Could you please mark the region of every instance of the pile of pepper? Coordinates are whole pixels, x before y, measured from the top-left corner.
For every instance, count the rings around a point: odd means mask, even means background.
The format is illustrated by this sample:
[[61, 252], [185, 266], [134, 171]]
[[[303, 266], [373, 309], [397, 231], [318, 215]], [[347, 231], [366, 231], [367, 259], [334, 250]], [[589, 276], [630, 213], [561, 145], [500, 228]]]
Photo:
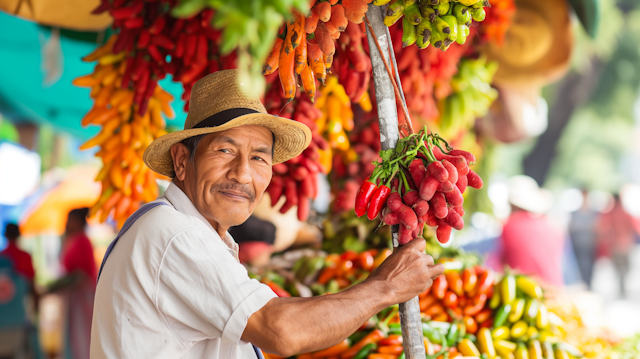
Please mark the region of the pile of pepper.
[[154, 139], [166, 134], [164, 116], [173, 117], [173, 111], [169, 103], [174, 98], [154, 83], [146, 109], [140, 114], [141, 105], [134, 102], [138, 93], [128, 85], [122, 87], [124, 76], [127, 72], [127, 64], [124, 52], [114, 53], [113, 48], [118, 41], [116, 36], [112, 36], [106, 43], [84, 58], [86, 62], [98, 61], [93, 73], [73, 80], [75, 86], [91, 88], [91, 96], [94, 100], [93, 108], [82, 119], [82, 126], [97, 125], [103, 127], [100, 133], [80, 146], [81, 151], [96, 146], [102, 147], [95, 155], [102, 159], [103, 166], [95, 179], [103, 184], [100, 198], [90, 211], [90, 217], [98, 215], [102, 223], [111, 215], [121, 225], [142, 203], [153, 201], [157, 196], [157, 176], [144, 165], [142, 158], [145, 149]]
[[436, 232], [438, 240], [443, 243], [449, 240], [452, 228], [460, 231], [464, 225], [463, 194], [467, 187], [482, 188], [482, 179], [468, 167], [475, 163], [475, 157], [469, 152], [452, 149], [438, 134], [428, 134], [425, 127], [417, 134], [413, 134], [399, 140], [396, 148], [380, 152], [381, 161], [376, 163], [376, 167], [369, 179], [365, 180], [358, 192], [355, 203], [355, 213], [360, 217], [366, 213], [368, 219], [372, 220], [380, 216], [384, 224], [400, 225], [398, 241], [402, 245], [407, 243], [413, 238], [421, 236], [425, 224], [437, 228]]
[[287, 213], [292, 207], [297, 206], [298, 219], [302, 221], [308, 219], [310, 208], [310, 200], [316, 198], [318, 189], [317, 176], [319, 172], [325, 173], [325, 168], [320, 162], [319, 150], [329, 150], [329, 144], [319, 133], [319, 127], [317, 123], [323, 115], [322, 111], [315, 107], [308, 98], [303, 98], [300, 94], [294, 95], [296, 100], [292, 106], [283, 107], [291, 101], [284, 96], [277, 86], [271, 86], [266, 95], [264, 101], [267, 111], [272, 114], [304, 123], [311, 129], [313, 135], [312, 140], [308, 148], [304, 150], [302, 154], [284, 163], [274, 165], [272, 179], [266, 191], [270, 195], [272, 207], [276, 205], [283, 195], [286, 199], [285, 203], [280, 207], [280, 213]]

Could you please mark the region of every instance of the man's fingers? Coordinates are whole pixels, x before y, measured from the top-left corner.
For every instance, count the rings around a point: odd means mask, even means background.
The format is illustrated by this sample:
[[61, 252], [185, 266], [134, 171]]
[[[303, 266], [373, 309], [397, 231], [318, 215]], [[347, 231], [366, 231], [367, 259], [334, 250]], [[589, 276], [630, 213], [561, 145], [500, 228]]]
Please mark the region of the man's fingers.
[[420, 237], [416, 237], [407, 244], [406, 246], [410, 246], [410, 247], [419, 251], [424, 252], [424, 251], [426, 247], [426, 241], [424, 238]]
[[427, 266], [432, 266], [434, 264], [434, 260], [432, 256], [427, 254], [426, 256]]
[[435, 280], [436, 278], [444, 273], [444, 265], [440, 263], [440, 264], [433, 265], [429, 266], [429, 272], [432, 279]]

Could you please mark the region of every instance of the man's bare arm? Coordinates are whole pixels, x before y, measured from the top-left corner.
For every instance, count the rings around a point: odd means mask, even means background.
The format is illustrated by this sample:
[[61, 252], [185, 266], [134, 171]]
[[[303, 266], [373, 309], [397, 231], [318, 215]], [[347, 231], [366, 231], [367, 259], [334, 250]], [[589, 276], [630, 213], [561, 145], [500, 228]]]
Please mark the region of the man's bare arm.
[[425, 243], [423, 239], [417, 238], [393, 254], [364, 282], [340, 293], [310, 298], [275, 298], [250, 317], [242, 337], [244, 341], [250, 342], [266, 351], [287, 357], [294, 354], [319, 350], [332, 346], [343, 340], [354, 332], [371, 317], [388, 306], [409, 300], [430, 287], [433, 279], [442, 273], [444, 269], [442, 265], [433, 265], [433, 259], [424, 253]]

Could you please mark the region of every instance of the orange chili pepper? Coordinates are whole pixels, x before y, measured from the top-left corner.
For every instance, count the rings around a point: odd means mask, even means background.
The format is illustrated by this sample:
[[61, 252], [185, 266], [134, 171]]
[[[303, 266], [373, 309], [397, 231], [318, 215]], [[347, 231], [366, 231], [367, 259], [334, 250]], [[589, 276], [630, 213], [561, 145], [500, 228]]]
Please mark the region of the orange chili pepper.
[[445, 295], [447, 287], [447, 280], [444, 275], [440, 275], [433, 281], [432, 288], [433, 294], [439, 299], [443, 299]]
[[329, 282], [329, 280], [333, 279], [336, 273], [337, 264], [331, 264], [331, 266], [327, 267], [326, 266], [320, 274], [317, 280], [320, 284], [324, 285]]
[[397, 359], [398, 357], [398, 355], [390, 354], [376, 353], [372, 353], [367, 356], [367, 359]]
[[368, 271], [373, 271], [374, 257], [370, 251], [365, 251], [360, 254], [358, 259], [360, 267]]
[[[281, 50], [279, 58], [279, 76], [287, 103], [291, 102], [295, 96], [296, 90], [296, 81], [294, 71], [294, 60], [295, 54], [292, 48], [290, 52], [286, 51], [288, 45], [290, 46], [290, 37], [288, 32], [284, 45]], [[289, 25], [288, 28], [289, 31]]]
[[323, 350], [313, 353], [312, 357], [315, 358], [324, 358], [341, 354], [346, 351], [349, 347], [350, 344], [348, 339], [346, 339], [341, 342], [333, 346]]
[[477, 314], [483, 309], [486, 302], [487, 296], [486, 294], [482, 293], [477, 296], [471, 301], [472, 304], [464, 308], [464, 314], [467, 315], [473, 316]]
[[294, 70], [296, 74], [302, 74], [303, 68], [307, 66], [307, 43], [305, 34], [303, 33], [301, 37], [299, 45], [295, 49], [295, 57], [294, 62], [295, 60]]
[[435, 321], [447, 322], [451, 321], [450, 318], [450, 316], [446, 313], [443, 312], [438, 314], [432, 318]]
[[444, 313], [444, 307], [439, 303], [428, 308], [425, 312], [425, 314], [431, 317], [433, 317], [439, 314]]
[[391, 334], [386, 338], [382, 339], [378, 344], [381, 346], [389, 346], [402, 345], [403, 341], [403, 339], [401, 335], [395, 334]]
[[419, 294], [419, 299], [422, 299], [428, 296], [431, 290], [431, 287], [428, 288], [428, 289], [423, 292]]
[[402, 345], [395, 345], [393, 346], [379, 346], [377, 349], [378, 352], [384, 354], [400, 354], [402, 353], [404, 349]]
[[274, 72], [279, 68], [279, 62], [280, 52], [282, 48], [284, 41], [282, 38], [278, 37], [271, 52], [268, 56], [263, 67], [262, 72], [263, 75], [268, 75]]
[[463, 290], [468, 293], [472, 291], [475, 287], [477, 283], [477, 279], [478, 279], [474, 268], [466, 268], [463, 272], [462, 278], [463, 280]]
[[476, 320], [472, 317], [470, 316], [464, 316], [463, 320], [465, 325], [466, 331], [469, 333], [474, 334], [477, 332], [478, 328]]
[[476, 315], [475, 314], [475, 318], [476, 322], [480, 324], [483, 323], [493, 316], [493, 312], [490, 308], [483, 310]]
[[420, 311], [424, 311], [430, 307], [431, 305], [437, 301], [437, 299], [435, 296], [431, 295], [427, 295], [426, 297], [420, 299]]
[[494, 322], [494, 318], [491, 318], [487, 320], [480, 324], [478, 329], [486, 328], [490, 328], [493, 327]]
[[375, 329], [346, 351], [340, 355], [340, 359], [348, 359], [352, 358], [365, 346], [371, 343], [377, 343], [385, 337], [385, 333], [378, 329]]
[[463, 287], [463, 281], [460, 275], [460, 272], [451, 270], [453, 271], [447, 271], [445, 274], [448, 286], [448, 288], [452, 291], [457, 295], [460, 296], [464, 294]]

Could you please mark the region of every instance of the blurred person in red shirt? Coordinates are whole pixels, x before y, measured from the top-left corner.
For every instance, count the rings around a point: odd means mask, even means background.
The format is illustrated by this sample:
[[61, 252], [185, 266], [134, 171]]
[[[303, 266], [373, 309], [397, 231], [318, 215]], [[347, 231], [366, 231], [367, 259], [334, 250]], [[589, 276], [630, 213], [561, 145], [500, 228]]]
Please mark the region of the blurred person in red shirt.
[[626, 212], [621, 202], [619, 195], [615, 194], [613, 208], [608, 212], [601, 214], [597, 224], [598, 244], [598, 255], [611, 258], [616, 269], [619, 275], [620, 287], [620, 292], [622, 297], [626, 296], [626, 291], [624, 282], [629, 269], [629, 256], [635, 242], [636, 230], [633, 217]]
[[39, 296], [35, 289], [34, 282], [35, 273], [30, 254], [22, 250], [17, 246], [21, 235], [18, 225], [14, 223], [8, 223], [5, 227], [4, 235], [8, 242], [8, 246], [4, 250], [0, 251], [0, 256], [8, 258], [13, 262], [16, 272], [23, 276], [27, 281], [36, 311], [38, 310]]
[[509, 201], [511, 205], [511, 214], [504, 225], [500, 243], [502, 248], [501, 259], [502, 263], [524, 274], [536, 276], [549, 284], [560, 286], [564, 284], [562, 265], [562, 260], [564, 245], [564, 238], [563, 231], [552, 223], [544, 213], [551, 207], [552, 201], [551, 194], [545, 190], [541, 189], [533, 178], [526, 176], [514, 176], [509, 181]]
[[88, 208], [73, 209], [68, 216], [61, 252], [61, 263], [66, 274], [50, 286], [49, 291], [63, 294], [66, 308], [65, 339], [65, 358], [89, 358], [91, 324], [93, 313], [93, 304], [95, 295], [97, 276], [97, 269], [93, 251], [93, 247], [85, 232], [87, 221]]

